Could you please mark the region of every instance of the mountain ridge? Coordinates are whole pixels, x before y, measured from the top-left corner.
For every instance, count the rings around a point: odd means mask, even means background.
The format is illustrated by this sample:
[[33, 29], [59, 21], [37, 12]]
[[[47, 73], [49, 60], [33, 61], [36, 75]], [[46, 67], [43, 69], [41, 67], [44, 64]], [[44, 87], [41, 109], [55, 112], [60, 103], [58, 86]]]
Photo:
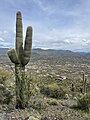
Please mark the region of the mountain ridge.
[[[59, 49], [61, 50], [51, 49], [46, 49], [38, 48], [34, 48], [33, 50], [32, 48], [32, 53], [35, 52], [56, 52], [64, 54], [64, 53], [71, 54], [69, 53], [74, 54], [82, 54], [80, 55], [90, 54], [90, 52], [74, 52], [70, 50], [63, 50]], [[10, 49], [8, 48], [0, 48], [0, 54], [7, 54], [7, 51]]]

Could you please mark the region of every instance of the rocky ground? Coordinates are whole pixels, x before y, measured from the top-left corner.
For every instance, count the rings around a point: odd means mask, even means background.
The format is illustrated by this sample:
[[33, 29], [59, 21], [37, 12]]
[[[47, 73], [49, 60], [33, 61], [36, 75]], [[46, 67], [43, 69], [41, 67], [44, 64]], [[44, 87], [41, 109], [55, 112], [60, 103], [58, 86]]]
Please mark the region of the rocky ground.
[[[40, 98], [39, 96], [39, 101], [37, 101], [35, 102], [34, 100], [35, 96], [33, 96], [31, 101], [34, 101], [34, 103], [33, 102], [29, 104], [28, 108], [27, 108], [24, 110], [14, 109], [14, 108], [11, 104], [9, 107], [5, 105], [1, 106], [0, 115], [0, 120], [90, 120], [90, 116], [89, 115], [90, 113], [86, 113], [85, 111], [79, 110], [72, 108], [73, 106], [77, 106], [77, 101], [75, 99], [59, 100], [48, 98], [42, 98], [44, 97]], [[37, 97], [36, 100], [38, 99]], [[55, 102], [52, 102], [53, 101]]]
[[[27, 102], [29, 103], [27, 108], [24, 110], [16, 110], [15, 107], [15, 92], [14, 65], [13, 65], [9, 63], [3, 65], [1, 62], [0, 73], [0, 120], [90, 120], [90, 109], [88, 112], [77, 108], [78, 104], [78, 95], [80, 98], [80, 87], [82, 87], [82, 76], [80, 72], [81, 71], [87, 71], [86, 73], [88, 74], [88, 78], [87, 82], [88, 92], [90, 91], [90, 80], [89, 82], [90, 77], [89, 73], [90, 69], [89, 64], [86, 65], [86, 61], [85, 60], [85, 64], [77, 63], [78, 62], [73, 62], [74, 61], [73, 56], [72, 59], [73, 59], [72, 64], [71, 63], [70, 59], [68, 59], [69, 62], [67, 64], [67, 60], [66, 58], [62, 60], [60, 55], [60, 60], [58, 60], [58, 57], [53, 58], [53, 62], [52, 60], [52, 56], [50, 60], [48, 60], [49, 56], [46, 60], [46, 55], [43, 61], [43, 56], [37, 59], [35, 54], [35, 58], [33, 58], [30, 64], [31, 65], [28, 65], [26, 70], [28, 73], [29, 74], [33, 76], [33, 81], [31, 81], [31, 89], [30, 89], [32, 93], [30, 96], [30, 100]], [[45, 86], [46, 85], [50, 87], [51, 84], [54, 85], [56, 84], [64, 90], [66, 91], [66, 97], [64, 98], [56, 99], [58, 98], [53, 98], [50, 96], [45, 96], [47, 95], [41, 93], [40, 90], [41, 85]], [[71, 89], [71, 85], [73, 82], [75, 89], [75, 94], [73, 98], [72, 96]], [[67, 78], [63, 79], [60, 77], [63, 76]], [[4, 58], [3, 57], [0, 61], [3, 61]], [[63, 60], [66, 60], [66, 64], [65, 65], [65, 61]], [[80, 60], [80, 58], [77, 59]], [[76, 58], [75, 61], [77, 61]], [[5, 59], [7, 62], [6, 58]], [[62, 63], [63, 61], [63, 65]]]

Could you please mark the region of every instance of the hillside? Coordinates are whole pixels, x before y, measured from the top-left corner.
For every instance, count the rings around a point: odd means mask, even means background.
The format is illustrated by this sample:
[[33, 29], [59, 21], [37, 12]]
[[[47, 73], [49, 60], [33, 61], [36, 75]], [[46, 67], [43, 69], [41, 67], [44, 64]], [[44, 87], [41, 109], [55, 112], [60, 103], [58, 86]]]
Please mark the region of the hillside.
[[[46, 50], [40, 49], [33, 49], [32, 51], [32, 55], [31, 56], [33, 60], [36, 59], [58, 59], [61, 61], [65, 60], [63, 61], [76, 62], [89, 62], [90, 58], [90, 54], [89, 53], [81, 52], [74, 52], [67, 50], [58, 50], [50, 49]], [[0, 53], [1, 57], [4, 56], [4, 57], [8, 55], [7, 54], [8, 48], [0, 48]]]
[[[70, 51], [66, 50], [51, 50], [33, 49], [32, 52], [31, 59], [25, 70], [26, 71], [27, 79], [27, 83], [28, 81], [27, 88], [29, 84], [30, 85], [29, 91], [30, 95], [29, 94], [30, 98], [28, 99], [29, 105], [26, 111], [24, 112], [27, 112], [27, 115], [31, 115], [36, 118], [38, 118], [34, 120], [41, 120], [40, 118], [45, 116], [50, 117], [53, 119], [56, 117], [60, 120], [86, 120], [86, 118], [90, 116], [89, 115], [87, 111], [89, 104], [86, 108], [85, 106], [90, 103], [90, 95], [89, 97], [90, 90], [90, 54], [80, 53]], [[22, 112], [18, 111], [16, 112], [13, 105], [15, 105], [15, 78], [14, 65], [9, 59], [7, 55], [7, 50], [9, 49], [0, 48], [0, 96], [1, 107], [0, 110], [3, 111], [3, 115], [0, 113], [2, 117], [8, 109], [10, 115], [11, 115], [13, 111], [15, 115]], [[85, 95], [84, 101], [80, 101], [81, 99], [83, 96], [82, 91], [84, 88], [84, 83], [86, 86], [86, 90], [88, 94], [85, 94], [89, 96], [88, 99]], [[84, 72], [86, 83], [86, 84], [83, 81], [83, 74]], [[85, 101], [86, 103], [84, 107], [84, 105]], [[79, 104], [78, 101], [79, 101], [81, 102]], [[84, 111], [81, 109], [85, 109]], [[73, 89], [74, 91], [71, 90]]]

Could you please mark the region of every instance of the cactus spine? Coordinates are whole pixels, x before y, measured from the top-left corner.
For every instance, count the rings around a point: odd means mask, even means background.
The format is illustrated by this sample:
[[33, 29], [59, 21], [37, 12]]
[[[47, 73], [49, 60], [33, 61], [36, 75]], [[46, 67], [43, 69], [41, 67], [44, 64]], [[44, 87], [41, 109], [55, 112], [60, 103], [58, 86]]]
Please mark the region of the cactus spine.
[[25, 108], [26, 103], [25, 96], [25, 65], [27, 65], [30, 59], [31, 52], [32, 42], [32, 27], [30, 26], [27, 28], [25, 42], [23, 46], [23, 29], [22, 20], [22, 16], [20, 11], [18, 11], [16, 15], [16, 47], [15, 49], [11, 49], [8, 51], [8, 55], [10, 59], [15, 65], [15, 71], [16, 87], [16, 107], [23, 108]]

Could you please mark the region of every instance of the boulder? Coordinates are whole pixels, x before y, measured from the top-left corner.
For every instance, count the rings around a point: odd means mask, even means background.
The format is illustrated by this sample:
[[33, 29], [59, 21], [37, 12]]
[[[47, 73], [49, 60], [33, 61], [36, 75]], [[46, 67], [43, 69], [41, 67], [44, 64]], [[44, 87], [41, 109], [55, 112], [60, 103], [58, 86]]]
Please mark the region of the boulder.
[[33, 117], [35, 116], [30, 116], [28, 120], [40, 120], [40, 119]]
[[66, 99], [68, 100], [64, 100], [62, 103], [63, 106], [68, 106], [66, 107], [74, 108], [78, 107], [78, 100], [76, 99]]

